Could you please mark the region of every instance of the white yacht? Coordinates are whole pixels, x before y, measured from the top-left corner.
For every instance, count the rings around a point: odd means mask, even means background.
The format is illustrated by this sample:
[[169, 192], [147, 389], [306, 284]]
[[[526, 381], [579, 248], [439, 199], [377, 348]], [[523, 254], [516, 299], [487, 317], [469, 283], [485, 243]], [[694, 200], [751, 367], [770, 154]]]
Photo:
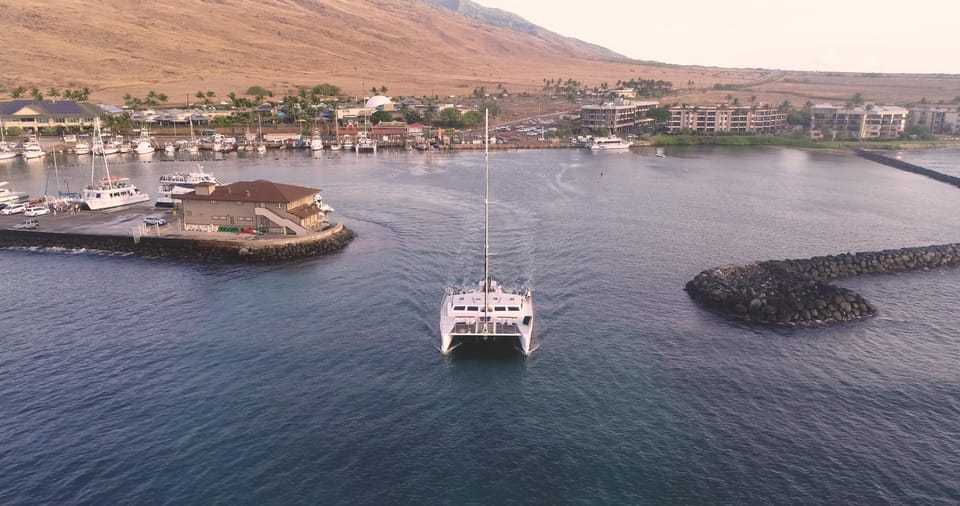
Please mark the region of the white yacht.
[[90, 154], [92, 150], [90, 142], [88, 141], [89, 137], [79, 137], [73, 148], [74, 153], [78, 155], [85, 155]]
[[0, 204], [7, 204], [25, 201], [29, 198], [28, 192], [18, 192], [5, 187], [9, 183], [3, 180], [0, 184]]
[[592, 144], [588, 148], [592, 150], [623, 150], [628, 149], [631, 145], [631, 143], [616, 136], [609, 136], [607, 137], [598, 137], [594, 139]]
[[137, 140], [134, 150], [139, 155], [151, 154], [155, 152], [155, 148], [151, 139], [146, 129], [142, 129], [140, 136]]
[[23, 149], [22, 154], [24, 158], [29, 159], [33, 159], [43, 157], [45, 154], [39, 142], [32, 140], [27, 142], [23, 145]]
[[221, 184], [213, 174], [205, 173], [202, 166], [198, 166], [198, 172], [178, 172], [169, 174], [165, 174], [160, 177], [159, 195], [154, 206], [172, 208], [178, 200], [178, 196], [194, 191], [196, 184], [207, 182], [217, 185]]
[[310, 140], [310, 149], [313, 151], [317, 151], [322, 150], [324, 146], [323, 143], [322, 138], [319, 132], [314, 132]]
[[18, 156], [17, 152], [9, 147], [5, 142], [0, 143], [0, 160], [7, 160], [12, 159]]
[[[80, 202], [83, 207], [90, 210], [100, 210], [134, 204], [149, 201], [149, 195], [140, 191], [137, 187], [131, 184], [127, 178], [110, 176], [107, 160], [107, 154], [105, 150], [100, 157], [103, 161], [103, 171], [105, 175], [98, 179], [95, 178], [97, 156], [93, 157], [91, 168], [91, 183], [85, 187], [81, 193]], [[101, 139], [99, 120], [95, 124], [95, 139]]]
[[530, 290], [506, 291], [495, 281], [490, 278], [489, 250], [489, 140], [487, 114], [485, 118], [485, 152], [484, 241], [484, 277], [474, 290], [447, 290], [441, 303], [440, 320], [441, 343], [440, 350], [445, 356], [464, 343], [488, 343], [505, 342], [512, 344], [527, 357], [534, 351], [532, 344], [534, 306]]
[[358, 134], [355, 146], [357, 153], [364, 152], [371, 152], [376, 153], [377, 147], [376, 141], [372, 139], [367, 136], [366, 132], [362, 131], [358, 133]]
[[324, 203], [322, 199], [321, 193], [317, 192], [314, 197], [314, 200], [318, 207], [321, 212], [326, 216], [334, 212], [335, 211], [333, 207], [329, 205]]
[[120, 145], [114, 139], [103, 139], [102, 135], [99, 134], [95, 136], [92, 149], [95, 155], [110, 155], [120, 153]]
[[6, 142], [4, 133], [5, 129], [3, 125], [2, 119], [0, 119], [0, 160], [7, 160], [15, 158], [19, 154]]

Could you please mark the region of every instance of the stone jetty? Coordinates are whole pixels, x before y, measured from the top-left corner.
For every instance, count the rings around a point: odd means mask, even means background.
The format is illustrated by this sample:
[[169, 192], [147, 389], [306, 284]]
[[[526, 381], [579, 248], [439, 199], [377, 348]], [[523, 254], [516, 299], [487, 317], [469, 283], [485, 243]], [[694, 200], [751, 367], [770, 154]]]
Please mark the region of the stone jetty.
[[924, 167], [887, 156], [877, 152], [864, 149], [856, 149], [855, 153], [859, 156], [875, 162], [883, 164], [901, 170], [925, 176], [938, 181], [960, 187], [960, 178], [946, 174]]
[[868, 252], [850, 253], [801, 259], [775, 260], [715, 268], [703, 271], [686, 284], [685, 290], [694, 301], [713, 311], [743, 321], [789, 326], [813, 325], [861, 319], [876, 314], [877, 308], [856, 292], [831, 284], [831, 280], [871, 274], [892, 273], [960, 266], [960, 243]]
[[304, 236], [277, 238], [222, 236], [216, 239], [214, 234], [193, 233], [174, 233], [155, 236], [145, 235], [136, 238], [129, 235], [14, 230], [0, 230], [0, 247], [85, 249], [133, 254], [148, 257], [160, 257], [230, 263], [262, 263], [292, 260], [330, 253], [344, 248], [356, 235], [340, 223], [323, 231]]

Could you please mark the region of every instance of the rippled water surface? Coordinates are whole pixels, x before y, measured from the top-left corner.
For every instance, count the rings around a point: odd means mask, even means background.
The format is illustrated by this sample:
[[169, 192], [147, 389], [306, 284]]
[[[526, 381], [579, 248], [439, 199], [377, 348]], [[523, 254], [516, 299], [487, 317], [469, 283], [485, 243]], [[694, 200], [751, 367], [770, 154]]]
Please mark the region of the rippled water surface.
[[[532, 287], [537, 302], [537, 351], [530, 357], [442, 356], [437, 352], [439, 304], [444, 287], [478, 281], [482, 271], [482, 153], [380, 153], [375, 156], [329, 158], [294, 152], [204, 162], [205, 168], [227, 182], [263, 178], [318, 187], [358, 238], [339, 254], [282, 265], [227, 266], [78, 252], [0, 250], [0, 504], [301, 503], [311, 504], [468, 503], [952, 504], [960, 500], [960, 327], [956, 319], [960, 270], [941, 270], [843, 281], [879, 306], [879, 316], [856, 324], [797, 330], [739, 326], [691, 304], [681, 287], [701, 270], [729, 263], [960, 242], [960, 189], [841, 153], [772, 149], [675, 148], [659, 159], [650, 152], [515, 151], [491, 154], [493, 274], [506, 285]], [[41, 161], [0, 164], [0, 178], [35, 195], [56, 186], [57, 175]], [[150, 163], [134, 159], [112, 163], [110, 172], [128, 176], [152, 194], [160, 174], [194, 166], [156, 156]], [[60, 184], [76, 187], [89, 178], [89, 166], [66, 157], [58, 167]], [[952, 151], [923, 154], [948, 165], [960, 160]]]

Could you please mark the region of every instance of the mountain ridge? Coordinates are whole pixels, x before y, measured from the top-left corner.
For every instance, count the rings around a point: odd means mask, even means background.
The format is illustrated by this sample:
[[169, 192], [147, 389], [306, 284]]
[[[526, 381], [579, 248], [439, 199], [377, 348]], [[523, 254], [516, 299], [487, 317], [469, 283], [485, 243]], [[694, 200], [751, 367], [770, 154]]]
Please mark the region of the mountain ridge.
[[772, 72], [762, 69], [736, 69], [631, 60], [605, 48], [545, 30], [510, 12], [483, 7], [469, 0], [63, 0], [0, 0], [0, 41], [6, 49], [0, 53], [0, 100], [9, 98], [12, 88], [89, 88], [91, 100], [118, 103], [126, 93], [139, 98], [151, 91], [169, 96], [174, 103], [211, 90], [222, 99], [231, 92], [241, 94], [251, 86], [262, 86], [278, 95], [295, 94], [298, 87], [329, 83], [339, 86], [345, 95], [361, 97], [373, 87], [387, 87], [389, 95], [422, 96], [470, 95], [475, 88], [504, 86], [513, 95], [527, 91], [538, 95], [547, 81], [574, 79], [591, 88], [633, 80], [670, 81], [679, 94], [664, 101], [707, 104], [739, 99], [741, 103], [824, 101], [846, 101], [857, 92], [869, 100], [892, 103], [949, 100], [960, 95], [960, 76], [883, 75], [881, 79], [850, 74], [783, 71], [774, 79], [765, 79]]

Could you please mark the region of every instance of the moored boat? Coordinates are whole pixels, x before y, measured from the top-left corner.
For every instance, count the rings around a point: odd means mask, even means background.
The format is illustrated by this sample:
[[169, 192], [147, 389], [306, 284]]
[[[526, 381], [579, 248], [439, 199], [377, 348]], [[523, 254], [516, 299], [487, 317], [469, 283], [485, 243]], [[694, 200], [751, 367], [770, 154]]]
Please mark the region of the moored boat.
[[212, 183], [215, 185], [220, 185], [220, 183], [213, 174], [203, 172], [203, 167], [198, 165], [198, 172], [178, 172], [161, 175], [160, 180], [159, 195], [155, 204], [156, 207], [165, 207], [169, 208], [174, 206], [178, 200], [178, 196], [194, 191], [196, 184], [201, 183]]
[[623, 150], [628, 149], [631, 145], [631, 143], [617, 136], [609, 136], [607, 137], [598, 137], [594, 139], [592, 144], [588, 148], [592, 150]]

